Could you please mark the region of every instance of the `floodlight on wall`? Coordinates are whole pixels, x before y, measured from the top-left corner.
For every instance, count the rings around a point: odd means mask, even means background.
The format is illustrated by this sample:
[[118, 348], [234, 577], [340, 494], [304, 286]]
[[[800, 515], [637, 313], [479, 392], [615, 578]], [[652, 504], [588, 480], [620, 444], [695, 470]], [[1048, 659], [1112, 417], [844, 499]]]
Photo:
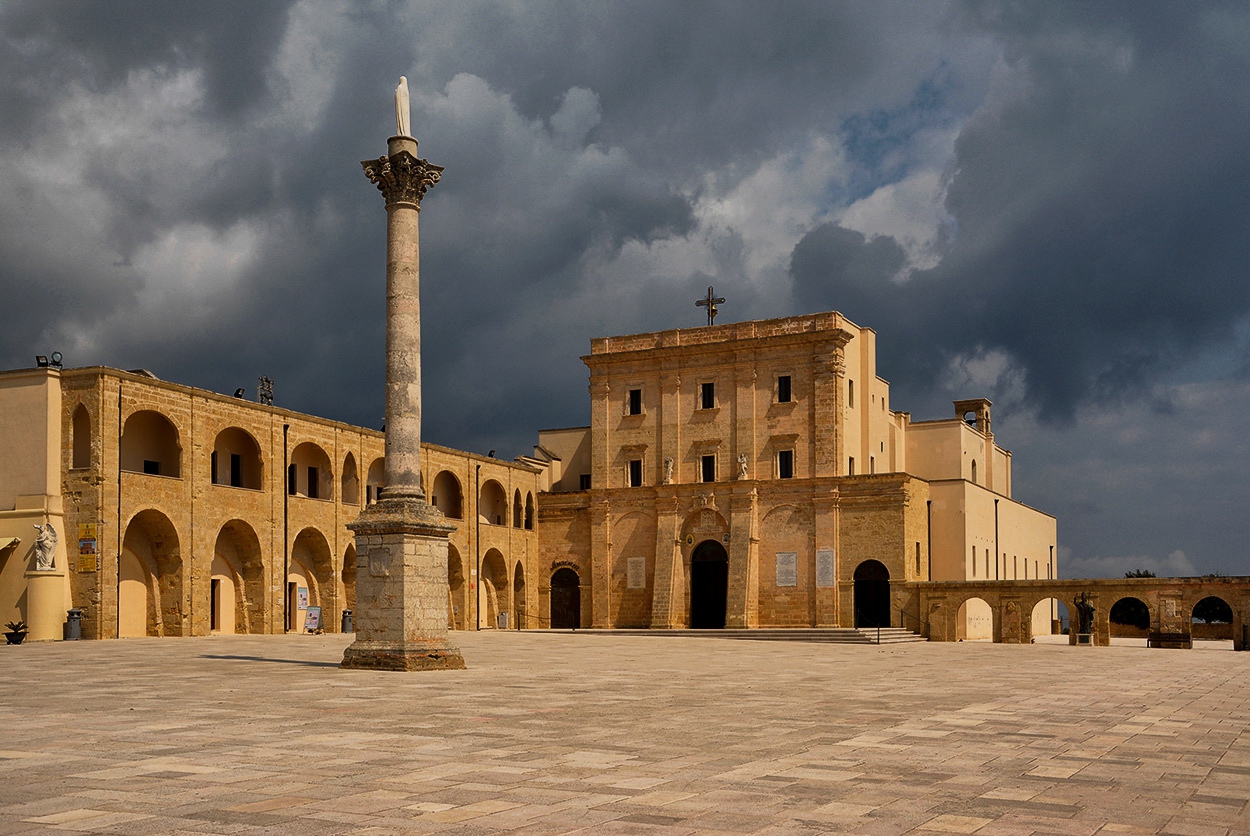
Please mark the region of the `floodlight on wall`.
[[37, 355], [35, 359], [36, 359], [37, 367], [44, 368], [49, 367], [49, 358], [44, 355]]
[[51, 359], [50, 365], [55, 368], [62, 368], [63, 362], [63, 355], [58, 351], [54, 351], [51, 355], [50, 361]]
[[235, 391], [233, 396], [236, 398], [241, 399], [245, 397], [246, 390], [242, 387], [238, 387]]

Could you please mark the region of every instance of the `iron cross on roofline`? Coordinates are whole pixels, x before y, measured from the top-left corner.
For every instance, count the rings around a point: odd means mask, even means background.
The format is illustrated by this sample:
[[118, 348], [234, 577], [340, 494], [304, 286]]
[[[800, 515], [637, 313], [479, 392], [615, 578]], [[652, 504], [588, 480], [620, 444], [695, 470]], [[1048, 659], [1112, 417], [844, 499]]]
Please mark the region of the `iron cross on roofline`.
[[721, 297], [716, 297], [712, 286], [708, 286], [707, 295], [705, 299], [697, 300], [695, 305], [707, 308], [708, 324], [710, 326], [714, 324], [714, 319], [718, 312], [716, 305], [725, 303], [725, 298]]

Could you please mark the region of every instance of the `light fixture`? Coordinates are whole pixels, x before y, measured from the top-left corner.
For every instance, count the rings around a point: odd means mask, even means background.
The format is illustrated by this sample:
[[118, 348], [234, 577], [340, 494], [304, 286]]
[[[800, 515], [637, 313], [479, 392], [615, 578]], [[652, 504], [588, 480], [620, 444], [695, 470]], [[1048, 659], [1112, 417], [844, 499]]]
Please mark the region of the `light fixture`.
[[51, 355], [50, 361], [51, 359], [50, 365], [55, 368], [62, 368], [63, 362], [63, 355], [58, 351], [54, 351]]
[[242, 387], [240, 387], [235, 390], [233, 397], [241, 399], [244, 398], [246, 390]]
[[37, 355], [35, 359], [38, 367], [45, 368], [49, 366], [49, 360], [47, 356], [43, 355]]

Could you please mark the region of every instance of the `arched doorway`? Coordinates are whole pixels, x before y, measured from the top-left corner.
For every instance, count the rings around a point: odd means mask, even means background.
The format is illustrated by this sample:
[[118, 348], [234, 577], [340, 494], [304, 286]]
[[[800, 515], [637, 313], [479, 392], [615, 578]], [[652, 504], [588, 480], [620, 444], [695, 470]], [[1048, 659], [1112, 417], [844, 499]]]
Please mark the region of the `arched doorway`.
[[516, 629], [522, 629], [526, 627], [525, 620], [525, 589], [524, 568], [519, 560], [514, 569], [513, 596], [513, 622], [511, 626]]
[[[506, 628], [507, 614], [510, 609], [510, 586], [507, 568], [500, 550], [492, 548], [487, 551], [483, 559], [481, 573], [481, 603], [483, 618], [480, 626], [485, 629]], [[500, 613], [505, 614], [504, 619], [500, 619]]]
[[956, 638], [963, 641], [993, 641], [993, 612], [989, 604], [984, 600], [978, 597], [973, 597], [964, 601], [960, 606], [957, 612], [956, 623]]
[[1207, 596], [1196, 603], [1192, 612], [1191, 628], [1192, 638], [1197, 639], [1231, 640], [1233, 636], [1233, 624], [1234, 616], [1232, 608], [1224, 599], [1217, 596]]
[[184, 634], [183, 568], [179, 548], [179, 537], [170, 520], [158, 511], [149, 509], [136, 514], [127, 525], [123, 541], [123, 553], [119, 562], [118, 595], [119, 607], [118, 620], [119, 636], [176, 636]]
[[888, 569], [877, 560], [867, 560], [858, 565], [853, 575], [854, 595], [855, 626], [871, 628], [891, 626], [890, 587]]
[[1109, 610], [1110, 636], [1119, 638], [1147, 639], [1152, 621], [1148, 605], [1140, 599], [1132, 596], [1127, 596], [1116, 601]]
[[447, 563], [449, 596], [448, 601], [448, 629], [464, 630], [465, 603], [464, 590], [464, 578], [462, 562], [458, 551], [455, 546], [449, 544]]
[[550, 600], [551, 610], [551, 628], [556, 629], [576, 629], [581, 626], [580, 607], [580, 580], [577, 573], [573, 569], [565, 567], [557, 570], [552, 576]]
[[725, 627], [726, 613], [728, 570], [728, 555], [723, 545], [715, 540], [705, 540], [696, 547], [691, 557], [691, 580], [690, 625], [692, 629], [721, 629]]

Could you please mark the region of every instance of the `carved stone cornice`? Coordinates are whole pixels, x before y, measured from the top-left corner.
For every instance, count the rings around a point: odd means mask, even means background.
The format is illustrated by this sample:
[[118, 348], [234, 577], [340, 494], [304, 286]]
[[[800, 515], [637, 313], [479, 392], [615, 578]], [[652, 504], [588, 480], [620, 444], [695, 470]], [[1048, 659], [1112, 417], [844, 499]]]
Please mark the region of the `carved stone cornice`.
[[430, 164], [427, 160], [418, 158], [404, 149], [395, 154], [361, 162], [365, 174], [383, 195], [387, 206], [398, 204], [410, 204], [419, 210], [421, 201], [428, 188], [439, 182], [444, 167]]

